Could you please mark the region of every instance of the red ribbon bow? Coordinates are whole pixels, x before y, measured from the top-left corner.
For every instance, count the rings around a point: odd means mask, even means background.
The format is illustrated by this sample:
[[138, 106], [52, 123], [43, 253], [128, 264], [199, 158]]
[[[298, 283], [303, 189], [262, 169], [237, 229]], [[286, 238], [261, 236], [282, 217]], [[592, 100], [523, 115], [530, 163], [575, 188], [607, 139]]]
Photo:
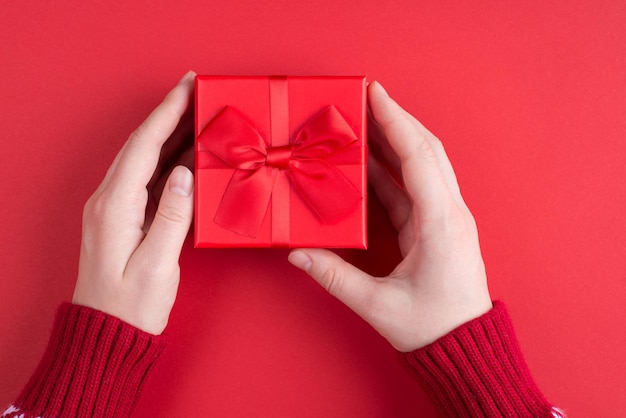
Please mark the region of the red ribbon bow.
[[362, 161], [358, 139], [347, 122], [334, 106], [329, 106], [304, 124], [289, 145], [270, 148], [259, 132], [234, 108], [225, 106], [207, 125], [198, 136], [199, 151], [208, 151], [235, 170], [221, 200], [214, 221], [222, 227], [246, 236], [256, 237], [267, 211], [276, 179], [279, 173], [284, 173], [288, 178], [293, 189], [324, 224], [336, 224], [352, 212], [362, 199], [361, 193], [335, 165], [358, 164]]

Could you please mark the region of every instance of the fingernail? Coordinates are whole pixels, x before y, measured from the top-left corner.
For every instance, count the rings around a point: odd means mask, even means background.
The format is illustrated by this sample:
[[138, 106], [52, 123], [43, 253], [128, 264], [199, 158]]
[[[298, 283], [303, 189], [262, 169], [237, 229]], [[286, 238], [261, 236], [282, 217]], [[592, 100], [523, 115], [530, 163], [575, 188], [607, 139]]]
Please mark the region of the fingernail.
[[295, 250], [290, 253], [288, 257], [288, 261], [295, 266], [305, 271], [305, 272], [309, 272], [312, 264], [312, 260], [304, 251], [300, 250]]
[[386, 90], [381, 83], [376, 80], [376, 81], [373, 82], [377, 87], [381, 89], [384, 94], [388, 97], [389, 97], [389, 95]]
[[182, 166], [177, 166], [173, 170], [169, 180], [169, 188], [171, 192], [182, 197], [190, 197], [193, 190], [193, 175], [186, 167]]
[[196, 74], [194, 71], [190, 70], [181, 78], [178, 84], [183, 84], [191, 79], [193, 79], [194, 78]]

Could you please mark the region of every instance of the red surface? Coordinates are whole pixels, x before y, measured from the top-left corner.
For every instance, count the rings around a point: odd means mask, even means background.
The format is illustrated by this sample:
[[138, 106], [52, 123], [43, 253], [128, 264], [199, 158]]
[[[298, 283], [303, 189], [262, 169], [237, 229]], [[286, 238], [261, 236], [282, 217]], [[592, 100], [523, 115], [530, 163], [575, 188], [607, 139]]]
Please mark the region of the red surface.
[[[210, 2], [132, 2], [4, 2], [0, 16], [0, 147], [0, 215], [3, 225], [0, 253], [3, 279], [0, 283], [0, 404], [8, 404], [16, 396], [42, 354], [58, 303], [71, 298], [77, 267], [82, 205], [101, 179], [120, 145], [184, 72], [190, 68], [204, 74], [363, 74], [383, 82], [392, 95], [444, 141], [467, 201], [477, 218], [493, 296], [506, 300], [529, 365], [548, 398], [576, 416], [610, 416], [626, 412], [624, 305], [626, 301], [626, 168], [626, 56], [624, 52], [626, 3], [614, 1], [521, 1], [496, 4], [424, 1]], [[137, 416], [251, 416], [404, 417], [433, 414], [424, 394], [397, 364], [392, 349], [363, 322], [286, 262], [283, 250], [192, 250], [189, 241], [182, 258], [183, 279], [168, 331], [176, 341], [160, 364], [138, 407]], [[387, 272], [397, 258], [387, 220], [373, 198], [370, 205], [370, 250], [344, 254], [377, 275]]]
[[[196, 80], [196, 199], [194, 224], [195, 246], [207, 248], [241, 247], [317, 247], [366, 248], [366, 126], [365, 78], [361, 77], [290, 77], [270, 80], [266, 77], [224, 77], [198, 76]], [[271, 167], [263, 157], [267, 149], [288, 146], [294, 144], [292, 163], [283, 170]], [[334, 124], [344, 129], [331, 148], [328, 138], [333, 124], [316, 122], [321, 113], [339, 118]], [[246, 145], [232, 143], [234, 138], [247, 139]], [[226, 163], [240, 164], [244, 169], [237, 169]], [[334, 113], [328, 113], [329, 106], [335, 106]]]

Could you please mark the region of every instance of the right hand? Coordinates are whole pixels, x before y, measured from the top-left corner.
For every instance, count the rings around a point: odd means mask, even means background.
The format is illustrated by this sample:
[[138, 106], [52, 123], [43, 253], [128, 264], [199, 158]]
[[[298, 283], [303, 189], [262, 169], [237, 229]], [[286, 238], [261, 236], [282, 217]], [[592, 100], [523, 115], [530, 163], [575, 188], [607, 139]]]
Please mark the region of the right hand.
[[419, 122], [392, 100], [377, 81], [368, 86], [368, 100], [373, 119], [370, 124], [369, 135], [373, 153], [369, 161], [369, 179], [378, 197], [387, 210], [391, 220], [397, 231], [399, 246], [403, 259], [388, 277], [374, 277], [349, 264], [332, 252], [322, 249], [296, 249], [289, 254], [289, 261], [309, 274], [333, 295], [343, 302], [370, 324], [399, 351], [408, 352], [428, 345], [468, 321], [482, 315], [492, 308], [475, 222], [461, 195], [455, 175], [441, 142]]

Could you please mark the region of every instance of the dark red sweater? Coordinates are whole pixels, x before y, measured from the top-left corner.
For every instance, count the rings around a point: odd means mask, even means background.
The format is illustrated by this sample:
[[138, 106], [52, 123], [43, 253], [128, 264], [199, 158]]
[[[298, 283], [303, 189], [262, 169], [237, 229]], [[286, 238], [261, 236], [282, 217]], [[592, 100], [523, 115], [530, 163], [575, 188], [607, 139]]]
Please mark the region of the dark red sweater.
[[129, 417], [137, 402], [143, 385], [154, 363], [162, 353], [167, 343], [167, 338], [146, 333], [110, 315], [85, 307], [64, 303], [58, 310], [48, 346], [36, 371], [16, 401], [2, 416], [11, 418], [54, 417]]
[[503, 303], [496, 301], [492, 310], [482, 316], [463, 325], [432, 344], [402, 356], [410, 372], [422, 385], [435, 405], [440, 416], [447, 417], [564, 417], [563, 412], [551, 406], [534, 382], [521, 351], [508, 313]]
[[[48, 346], [40, 364], [19, 397], [2, 416], [7, 418], [56, 417], [130, 417], [152, 367], [167, 345], [167, 337], [147, 334], [111, 316], [89, 308], [64, 303], [59, 309]], [[430, 345], [402, 356], [409, 370], [428, 392], [440, 415], [447, 417], [559, 417], [563, 415], [548, 403], [533, 381], [519, 348], [508, 313], [502, 303], [496, 302], [490, 312], [462, 326]]]

